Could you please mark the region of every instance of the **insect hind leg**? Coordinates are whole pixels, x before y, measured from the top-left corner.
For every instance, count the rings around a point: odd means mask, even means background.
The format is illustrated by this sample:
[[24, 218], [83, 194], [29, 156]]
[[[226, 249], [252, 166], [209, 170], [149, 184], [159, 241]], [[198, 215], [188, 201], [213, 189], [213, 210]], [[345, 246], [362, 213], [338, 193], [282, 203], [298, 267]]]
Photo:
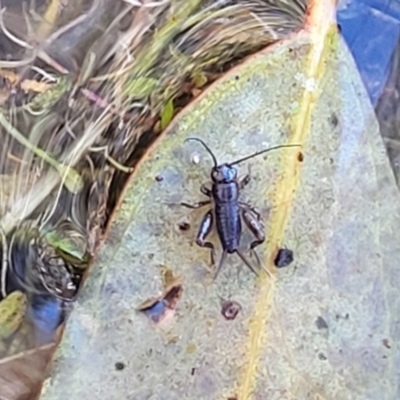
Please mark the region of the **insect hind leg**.
[[271, 277], [271, 273], [261, 262], [259, 257], [257, 253], [254, 249], [265, 241], [264, 227], [263, 228], [258, 215], [255, 216], [251, 214], [252, 209], [248, 206], [241, 207], [241, 214], [244, 221], [246, 225], [249, 229], [256, 239], [250, 243], [250, 251], [255, 255], [259, 268], [262, 269]]
[[210, 253], [211, 263], [214, 267], [215, 263], [215, 247], [211, 242], [207, 242], [206, 240], [212, 229], [213, 225], [213, 214], [210, 209], [204, 216], [201, 222], [196, 238], [196, 244], [201, 247], [204, 247], [210, 249]]
[[261, 221], [261, 216], [259, 212], [253, 207], [246, 203], [242, 202], [239, 201], [239, 206], [242, 211], [250, 211], [257, 217], [257, 221]]

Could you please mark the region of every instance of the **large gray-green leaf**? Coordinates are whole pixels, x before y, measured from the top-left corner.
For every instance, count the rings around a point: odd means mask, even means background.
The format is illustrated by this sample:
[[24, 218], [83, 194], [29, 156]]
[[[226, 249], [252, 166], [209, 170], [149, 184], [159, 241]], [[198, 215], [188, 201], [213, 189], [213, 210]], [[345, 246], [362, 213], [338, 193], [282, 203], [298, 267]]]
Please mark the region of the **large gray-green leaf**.
[[[57, 362], [42, 394], [42, 400], [135, 399], [292, 399], [391, 400], [399, 398], [399, 324], [400, 220], [399, 197], [372, 109], [353, 62], [343, 42], [332, 33], [315, 45], [313, 35], [300, 34], [261, 53], [229, 73], [179, 116], [138, 168], [69, 322], [56, 357]], [[265, 147], [288, 142], [302, 142], [303, 162], [298, 149], [287, 149], [248, 161], [253, 180], [242, 193], [243, 198], [261, 211], [266, 222], [267, 240], [257, 251], [273, 274], [272, 280], [264, 276], [257, 280], [235, 255], [231, 255], [216, 282], [207, 268], [210, 252], [195, 245], [195, 235], [202, 213], [170, 205], [182, 201], [194, 202], [204, 198], [199, 191], [200, 185], [208, 180], [211, 164], [210, 158], [197, 143], [182, 143], [189, 135], [203, 138], [215, 152], [220, 162], [233, 160]], [[181, 277], [184, 293], [170, 322], [156, 326], [136, 309], [142, 302], [162, 293], [165, 266]], [[273, 264], [277, 249], [284, 245], [294, 251], [295, 262], [285, 269], [275, 270]], [[242, 310], [234, 320], [226, 320], [221, 314], [220, 297], [240, 303]], [[181, 221], [191, 224], [188, 232], [178, 229]], [[247, 165], [241, 165], [240, 176], [246, 175]], [[326, 50], [315, 51], [322, 42]], [[192, 162], [198, 153], [201, 163]], [[243, 246], [251, 240], [246, 233]]]

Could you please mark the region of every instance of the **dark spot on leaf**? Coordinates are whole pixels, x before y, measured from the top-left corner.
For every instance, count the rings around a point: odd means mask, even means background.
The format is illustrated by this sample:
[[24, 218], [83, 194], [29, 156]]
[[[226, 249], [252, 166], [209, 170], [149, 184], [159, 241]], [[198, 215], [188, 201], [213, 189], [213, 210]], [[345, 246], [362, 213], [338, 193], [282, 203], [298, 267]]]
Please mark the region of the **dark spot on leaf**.
[[283, 248], [278, 251], [278, 252], [275, 258], [274, 263], [276, 267], [280, 268], [288, 266], [293, 260], [293, 253], [292, 251], [288, 249]]
[[303, 154], [304, 153], [300, 152], [298, 154], [298, 160], [299, 162], [303, 162], [304, 158]]
[[348, 320], [349, 318], [349, 314], [347, 313], [344, 315], [336, 314], [336, 320], [343, 319]]
[[228, 301], [223, 301], [222, 306], [221, 313], [224, 317], [224, 318], [228, 320], [232, 320], [235, 319], [239, 312], [240, 312], [241, 308], [240, 304], [234, 301], [226, 300]]
[[191, 370], [191, 375], [193, 376], [195, 374], [195, 370], [197, 369], [193, 368]]
[[336, 127], [338, 125], [339, 121], [337, 116], [336, 113], [333, 112], [329, 120], [329, 122], [333, 125], [331, 126]]
[[316, 321], [316, 325], [318, 329], [328, 329], [328, 325], [324, 318], [320, 316], [319, 316]]
[[125, 364], [121, 362], [116, 362], [115, 365], [115, 369], [118, 371], [120, 371], [124, 369], [125, 368]]
[[163, 181], [164, 179], [164, 177], [160, 174], [158, 174], [155, 178], [156, 181], [159, 182]]
[[382, 342], [385, 347], [389, 349], [391, 348], [391, 346], [388, 339], [383, 339], [383, 340]]
[[166, 303], [167, 307], [171, 309], [175, 309], [178, 302], [181, 297], [183, 289], [181, 284], [173, 284], [165, 291], [164, 296], [164, 300]]
[[327, 360], [327, 358], [325, 354], [321, 352], [318, 354], [318, 358], [321, 360]]
[[237, 75], [235, 76], [235, 80], [239, 80], [240, 77]]
[[190, 224], [186, 222], [181, 222], [183, 223], [179, 223], [178, 226], [181, 231], [186, 231], [190, 229]]

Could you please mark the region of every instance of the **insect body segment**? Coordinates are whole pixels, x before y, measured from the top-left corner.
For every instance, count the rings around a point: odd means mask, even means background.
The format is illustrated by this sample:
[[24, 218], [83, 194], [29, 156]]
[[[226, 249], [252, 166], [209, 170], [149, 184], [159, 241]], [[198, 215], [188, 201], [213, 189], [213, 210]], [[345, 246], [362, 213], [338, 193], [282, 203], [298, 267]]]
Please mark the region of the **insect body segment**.
[[[211, 262], [215, 265], [215, 250], [214, 245], [206, 240], [212, 229], [215, 218], [217, 232], [222, 246], [223, 252], [216, 271], [214, 279], [217, 277], [225, 262], [227, 254], [237, 253], [242, 260], [253, 272], [257, 274], [257, 272], [243, 253], [239, 248], [242, 231], [242, 218], [251, 232], [255, 236], [255, 240], [250, 244], [250, 249], [256, 256], [259, 267], [269, 274], [268, 270], [261, 266], [260, 261], [254, 248], [264, 242], [265, 239], [264, 230], [260, 221], [261, 217], [255, 209], [246, 203], [239, 201], [240, 192], [250, 181], [250, 174], [246, 175], [241, 181], [238, 180], [237, 171], [233, 165], [277, 148], [299, 146], [295, 145], [278, 146], [258, 152], [228, 164], [226, 163], [219, 165], [216, 158], [210, 149], [201, 139], [195, 138], [189, 138], [186, 140], [192, 140], [199, 141], [206, 149], [212, 157], [214, 164], [211, 172], [212, 188], [210, 189], [203, 185], [201, 187], [201, 192], [212, 199], [214, 210], [210, 209], [203, 218], [196, 238], [196, 242], [199, 246], [209, 248], [211, 253]], [[193, 209], [211, 205], [211, 200], [199, 202], [193, 205], [186, 203], [181, 203], [181, 205]]]

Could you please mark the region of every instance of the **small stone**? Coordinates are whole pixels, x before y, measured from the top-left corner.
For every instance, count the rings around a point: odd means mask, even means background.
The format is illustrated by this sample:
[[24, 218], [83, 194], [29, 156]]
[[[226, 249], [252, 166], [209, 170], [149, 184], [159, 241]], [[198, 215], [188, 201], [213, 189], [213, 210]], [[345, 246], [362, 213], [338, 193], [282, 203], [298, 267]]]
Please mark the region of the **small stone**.
[[274, 263], [277, 268], [282, 268], [288, 266], [293, 260], [293, 253], [292, 251], [288, 249], [282, 248], [281, 250], [280, 248], [275, 258]]

